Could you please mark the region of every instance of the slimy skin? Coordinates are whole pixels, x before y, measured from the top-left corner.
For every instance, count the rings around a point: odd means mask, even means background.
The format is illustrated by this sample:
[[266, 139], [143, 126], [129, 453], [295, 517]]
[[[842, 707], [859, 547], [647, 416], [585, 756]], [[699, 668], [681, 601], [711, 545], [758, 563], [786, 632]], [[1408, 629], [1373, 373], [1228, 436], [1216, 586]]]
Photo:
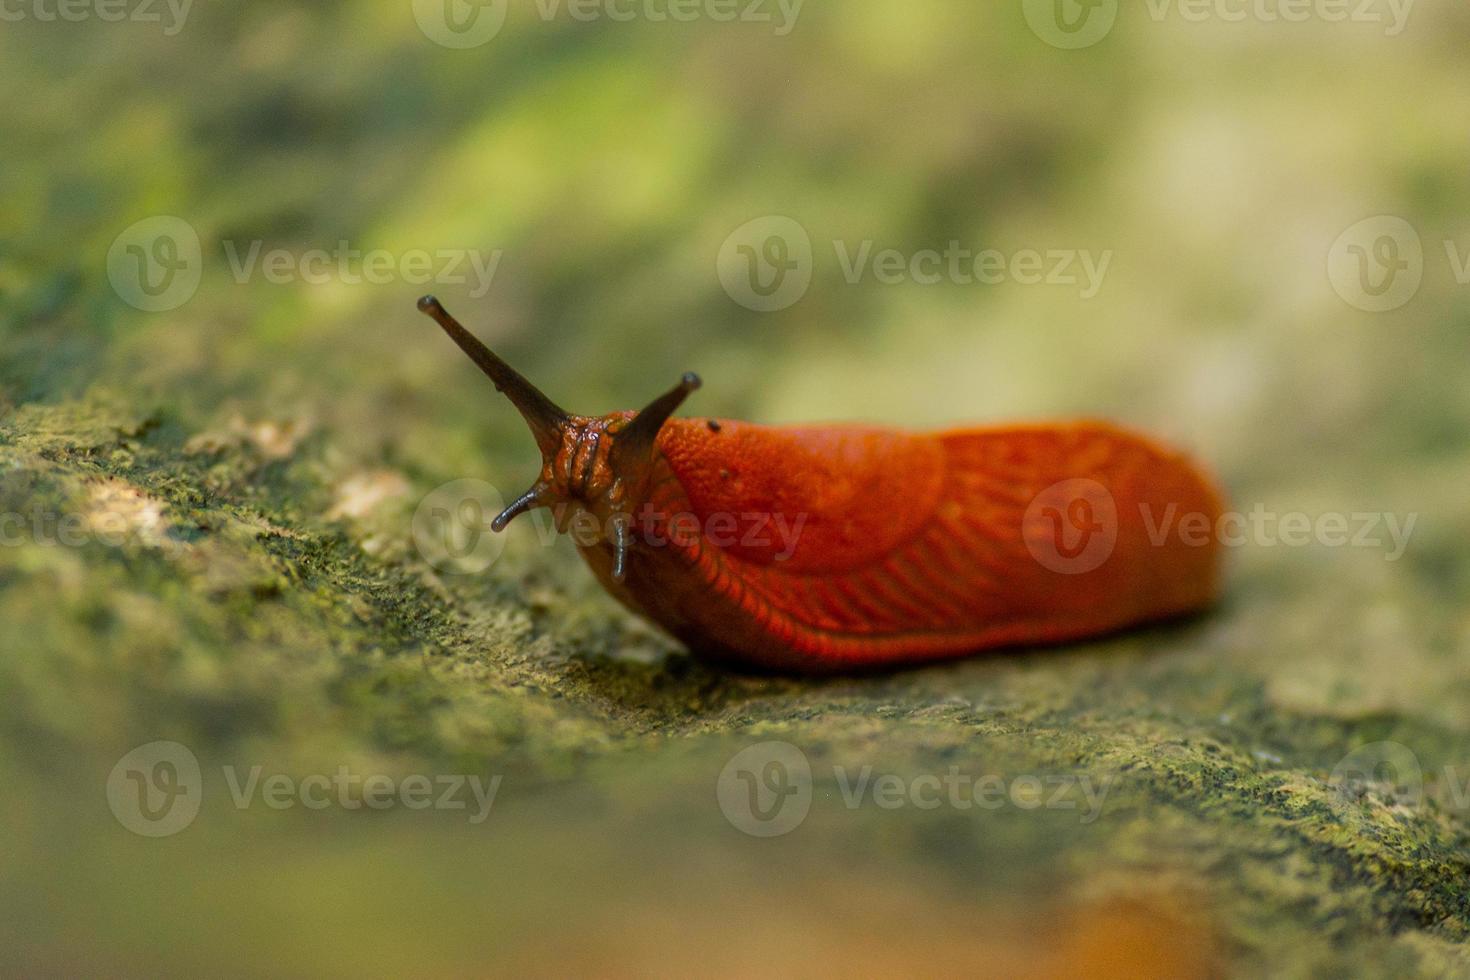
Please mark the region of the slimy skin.
[[1005, 647], [1077, 640], [1205, 609], [1218, 595], [1221, 557], [1215, 529], [1224, 505], [1212, 482], [1184, 456], [1106, 422], [1079, 422], [922, 432], [863, 426], [772, 427], [721, 419], [671, 419], [671, 414], [699, 382], [692, 374], [643, 410], [590, 418], [562, 412], [427, 298], [420, 303], [522, 411], [544, 455], [539, 481], [492, 523], [496, 530], [532, 507], [551, 507], [559, 529], [594, 528], [578, 537], [578, 549], [604, 586], [625, 605], [663, 627], [697, 654], [744, 666], [800, 673], [828, 673], [906, 665]]
[[[672, 420], [661, 433], [648, 494], [653, 534], [633, 538], [669, 544], [635, 548], [622, 583], [612, 577], [613, 546], [603, 543], [579, 549], [602, 583], [623, 602], [666, 628], [693, 649], [738, 662], [797, 672], [840, 671], [960, 656], [991, 648], [1075, 640], [1202, 609], [1217, 597], [1220, 558], [1214, 536], [1186, 541], [1176, 530], [1179, 514], [1200, 514], [1214, 527], [1222, 508], [1217, 493], [1189, 462], [1131, 433], [1098, 422], [927, 433], [865, 428], [774, 428], [721, 420], [716, 433], [700, 420]], [[1072, 480], [1093, 480], [1112, 496], [1116, 539], [1096, 568], [1084, 549], [1068, 562], [1065, 538], [1082, 548], [1085, 528], [1058, 527], [1043, 508], [1030, 508], [1049, 486]], [[693, 514], [702, 533], [681, 535], [669, 530], [671, 515]], [[710, 534], [721, 513], [733, 516], [736, 533]], [[1155, 544], [1166, 522], [1176, 529]]]

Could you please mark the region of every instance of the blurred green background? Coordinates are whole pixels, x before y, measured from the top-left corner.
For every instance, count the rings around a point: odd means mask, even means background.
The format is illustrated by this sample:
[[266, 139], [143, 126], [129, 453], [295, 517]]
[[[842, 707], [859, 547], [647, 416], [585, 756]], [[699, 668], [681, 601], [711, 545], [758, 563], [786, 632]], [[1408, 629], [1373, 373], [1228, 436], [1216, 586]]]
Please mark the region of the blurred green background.
[[[1371, 4], [1295, 23], [1278, 6], [1107, 4], [1077, 34], [1056, 29], [1051, 4], [808, 0], [799, 10], [695, 5], [688, 23], [649, 16], [668, 6], [523, 4], [203, 2], [161, 20], [50, 19], [30, 0], [0, 31], [0, 510], [19, 517], [0, 552], [0, 941], [5, 972], [350, 974], [371, 968], [441, 976], [573, 968], [603, 974], [954, 970], [1010, 974], [1095, 970], [1470, 974], [1467, 829], [1470, 672], [1467, 331], [1470, 321], [1466, 58], [1470, 13], [1455, 4]], [[1414, 515], [1409, 548], [1253, 545], [1233, 550], [1227, 603], [1202, 621], [1047, 653], [1008, 654], [897, 675], [815, 682], [730, 676], [700, 664], [603, 597], [569, 546], [514, 527], [499, 560], [478, 575], [435, 566], [413, 542], [414, 510], [438, 486], [468, 478], [519, 491], [539, 468], [521, 421], [412, 304], [426, 290], [571, 411], [637, 407], [691, 368], [706, 379], [689, 412], [772, 422], [848, 419], [917, 426], [1077, 415], [1112, 417], [1183, 445], [1219, 474], [1240, 511]], [[866, 765], [890, 773], [1084, 774], [1118, 780], [1096, 823], [1065, 810], [845, 807], [832, 773]], [[502, 776], [490, 818], [471, 825], [462, 811], [233, 806], [223, 767], [265, 773]], [[842, 260], [864, 246], [913, 255], [964, 248], [1108, 257], [1094, 294], [1071, 282], [851, 281]], [[769, 739], [794, 743], [813, 761], [812, 815], [788, 835], [762, 840], [731, 826], [714, 793], [733, 753]], [[302, 281], [234, 271], [251, 247], [298, 256], [339, 245], [393, 256], [453, 249], [497, 262], [491, 283]], [[123, 753], [158, 739], [186, 745], [204, 773], [198, 819], [165, 838], [131, 833], [107, 782]], [[809, 286], [781, 310], [752, 310], [731, 235], [777, 215], [810, 241]], [[151, 313], [123, 283], [136, 223], [169, 215], [199, 238], [186, 297]], [[1424, 797], [1407, 806], [1379, 765], [1351, 795], [1330, 778], [1344, 756], [1388, 742], [1409, 751]], [[1357, 261], [1405, 260], [1388, 299], [1354, 285]], [[443, 18], [504, 24], [472, 48]], [[84, 540], [57, 544], [65, 518]]]

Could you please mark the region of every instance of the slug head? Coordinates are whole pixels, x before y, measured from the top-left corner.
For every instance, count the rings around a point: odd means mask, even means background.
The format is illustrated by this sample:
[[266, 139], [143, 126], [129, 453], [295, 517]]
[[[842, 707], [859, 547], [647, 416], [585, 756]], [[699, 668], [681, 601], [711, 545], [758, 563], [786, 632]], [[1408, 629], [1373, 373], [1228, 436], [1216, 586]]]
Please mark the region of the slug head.
[[529, 427], [543, 456], [540, 478], [492, 521], [492, 530], [500, 532], [518, 515], [538, 507], [552, 507], [559, 530], [565, 531], [579, 509], [592, 513], [614, 551], [613, 577], [620, 582], [624, 577], [630, 544], [634, 502], [640, 499], [653, 463], [658, 432], [688, 395], [700, 386], [700, 378], [687, 372], [677, 385], [638, 412], [626, 411], [591, 417], [566, 413], [465, 329], [433, 296], [426, 296], [418, 301], [419, 310], [434, 319], [519, 411]]

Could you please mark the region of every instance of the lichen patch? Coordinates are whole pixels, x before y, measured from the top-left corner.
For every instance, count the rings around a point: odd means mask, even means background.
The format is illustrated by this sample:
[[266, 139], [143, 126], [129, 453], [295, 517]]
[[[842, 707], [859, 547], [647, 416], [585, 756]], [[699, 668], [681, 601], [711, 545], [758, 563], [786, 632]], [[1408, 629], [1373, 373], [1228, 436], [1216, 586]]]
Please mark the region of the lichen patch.
[[89, 488], [84, 520], [87, 530], [101, 542], [118, 546], [131, 541], [150, 547], [160, 547], [176, 543], [167, 535], [171, 525], [167, 513], [167, 504], [122, 479], [109, 478], [92, 484]]
[[366, 518], [386, 502], [407, 496], [410, 490], [409, 482], [402, 474], [392, 470], [376, 470], [354, 474], [337, 485], [333, 502], [325, 516], [329, 520]]

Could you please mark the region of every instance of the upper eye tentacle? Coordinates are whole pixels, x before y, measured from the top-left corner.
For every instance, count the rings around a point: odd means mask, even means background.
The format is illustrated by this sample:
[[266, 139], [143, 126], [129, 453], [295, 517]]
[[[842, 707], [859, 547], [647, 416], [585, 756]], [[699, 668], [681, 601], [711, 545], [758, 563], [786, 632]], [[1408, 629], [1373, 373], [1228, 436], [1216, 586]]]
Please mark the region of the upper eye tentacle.
[[435, 320], [455, 342], [493, 382], [497, 390], [505, 394], [528, 424], [544, 457], [549, 457], [556, 449], [570, 416], [550, 399], [463, 327], [433, 296], [424, 296], [418, 302], [418, 309]]

